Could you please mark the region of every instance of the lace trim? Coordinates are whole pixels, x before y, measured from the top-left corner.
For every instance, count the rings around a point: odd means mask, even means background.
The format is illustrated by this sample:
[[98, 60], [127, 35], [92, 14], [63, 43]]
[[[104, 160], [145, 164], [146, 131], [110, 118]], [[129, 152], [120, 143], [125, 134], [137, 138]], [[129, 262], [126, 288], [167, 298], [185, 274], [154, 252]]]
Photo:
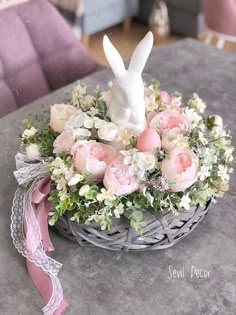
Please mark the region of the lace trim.
[[[31, 202], [32, 193], [38, 181], [49, 173], [47, 165], [40, 162], [33, 164], [25, 160], [23, 155], [19, 154], [16, 157], [16, 162], [18, 170], [15, 173], [17, 180], [20, 185], [27, 184], [33, 180], [33, 182], [28, 190], [24, 191], [22, 188], [18, 188], [14, 196], [11, 219], [11, 234], [13, 241], [13, 243], [18, 251], [31, 262], [33, 262], [36, 266], [41, 267], [46, 274], [50, 277], [52, 283], [53, 291], [50, 299], [47, 305], [43, 309], [44, 315], [49, 315], [53, 314], [60, 304], [63, 298], [63, 290], [57, 275], [62, 265], [62, 264], [47, 256], [44, 250], [41, 238], [40, 228], [33, 208]], [[24, 232], [24, 220], [25, 222], [25, 233], [27, 233], [27, 241]]]

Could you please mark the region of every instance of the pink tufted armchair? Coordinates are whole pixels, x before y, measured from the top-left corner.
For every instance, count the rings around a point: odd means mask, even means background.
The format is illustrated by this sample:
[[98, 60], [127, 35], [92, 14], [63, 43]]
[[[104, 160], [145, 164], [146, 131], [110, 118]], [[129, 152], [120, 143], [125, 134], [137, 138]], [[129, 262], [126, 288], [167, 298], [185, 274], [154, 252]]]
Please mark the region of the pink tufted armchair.
[[12, 6], [6, 9], [0, 11], [0, 117], [54, 90], [93, 72], [101, 68], [88, 54], [84, 47], [75, 37], [69, 26], [51, 4], [45, 0], [31, 0], [15, 6]]
[[203, 0], [203, 7], [205, 22], [208, 29], [208, 34], [206, 38], [206, 43], [210, 43], [213, 36], [216, 36], [218, 40], [216, 46], [219, 48], [223, 48], [225, 41], [236, 42], [236, 0]]

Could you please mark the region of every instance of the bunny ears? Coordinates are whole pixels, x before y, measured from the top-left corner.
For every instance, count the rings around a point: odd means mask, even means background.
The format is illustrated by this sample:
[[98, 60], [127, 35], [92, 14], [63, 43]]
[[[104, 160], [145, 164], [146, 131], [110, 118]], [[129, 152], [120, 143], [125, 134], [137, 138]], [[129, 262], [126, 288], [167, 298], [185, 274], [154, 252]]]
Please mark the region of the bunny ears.
[[[141, 74], [148, 58], [152, 48], [153, 44], [153, 36], [152, 32], [149, 31], [146, 35], [141, 41], [135, 49], [131, 58], [128, 70], [128, 72], [135, 72]], [[103, 39], [103, 47], [106, 58], [115, 76], [115, 77], [119, 77], [126, 73], [124, 62], [116, 48], [113, 45], [107, 36], [105, 35]]]

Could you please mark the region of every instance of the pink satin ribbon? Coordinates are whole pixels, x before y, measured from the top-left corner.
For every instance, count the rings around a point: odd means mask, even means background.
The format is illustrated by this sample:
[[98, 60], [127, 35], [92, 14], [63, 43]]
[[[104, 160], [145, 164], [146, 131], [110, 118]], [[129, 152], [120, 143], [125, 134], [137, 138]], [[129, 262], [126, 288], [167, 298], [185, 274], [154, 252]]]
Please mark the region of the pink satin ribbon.
[[[33, 192], [32, 197], [32, 204], [34, 208], [36, 217], [38, 222], [42, 238], [41, 242], [42, 241], [45, 251], [53, 251], [54, 249], [49, 236], [48, 225], [48, 216], [51, 206], [47, 199], [50, 192], [51, 182], [49, 178], [42, 178], [37, 184]], [[42, 268], [37, 266], [33, 263], [26, 259], [27, 267], [29, 275], [32, 281], [38, 290], [46, 304], [48, 303], [52, 295], [53, 289], [52, 283], [50, 277], [44, 272]], [[60, 304], [58, 308], [54, 313], [54, 315], [61, 315], [65, 309], [68, 305], [66, 301], [63, 299]], [[29, 243], [27, 239], [28, 234], [27, 231], [27, 227], [24, 220], [24, 228], [27, 245], [29, 247]]]

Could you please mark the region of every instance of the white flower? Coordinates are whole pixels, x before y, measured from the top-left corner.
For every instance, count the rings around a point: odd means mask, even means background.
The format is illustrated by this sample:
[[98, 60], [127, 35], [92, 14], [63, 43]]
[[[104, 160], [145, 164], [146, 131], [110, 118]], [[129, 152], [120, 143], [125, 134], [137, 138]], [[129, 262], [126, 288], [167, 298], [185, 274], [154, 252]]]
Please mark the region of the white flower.
[[84, 128], [83, 129], [84, 123], [85, 121], [89, 121], [90, 119], [90, 117], [84, 112], [82, 112], [80, 111], [70, 117], [68, 121], [66, 122], [65, 126], [65, 130], [69, 132], [72, 132], [73, 136], [77, 138], [86, 138], [90, 137], [91, 133], [90, 131]]
[[59, 178], [61, 179], [57, 179], [56, 184], [57, 182], [57, 188], [56, 186], [57, 190], [61, 190], [66, 191], [66, 186], [67, 182], [65, 178], [63, 177]]
[[188, 119], [191, 125], [192, 130], [193, 129], [198, 126], [199, 122], [203, 119], [202, 118], [193, 108], [190, 108], [186, 107], [184, 112]]
[[191, 199], [189, 197], [189, 193], [187, 193], [187, 194], [183, 196], [179, 205], [180, 208], [184, 208], [185, 210], [189, 210], [190, 208]]
[[37, 144], [31, 144], [26, 147], [26, 152], [27, 158], [31, 160], [35, 160], [40, 158], [40, 154], [39, 149]]
[[26, 139], [27, 139], [35, 135], [38, 131], [39, 130], [33, 127], [29, 128], [31, 129], [26, 129], [23, 134], [22, 137]]
[[94, 117], [94, 127], [97, 129], [99, 129], [106, 125], [106, 121], [103, 120], [98, 118], [99, 117]]
[[86, 196], [84, 195], [90, 191], [90, 187], [87, 183], [86, 185], [84, 185], [80, 188], [79, 193], [80, 196]]
[[146, 96], [145, 99], [145, 103], [146, 109], [149, 113], [150, 112], [154, 111], [157, 107], [156, 100], [156, 98], [154, 94], [153, 94], [149, 96]]
[[116, 138], [118, 132], [118, 128], [117, 127], [114, 123], [108, 122], [106, 122], [98, 131], [98, 137], [106, 141], [114, 141]]
[[227, 148], [224, 153], [224, 155], [226, 162], [232, 162], [233, 160], [233, 156], [232, 154], [234, 150], [234, 148], [230, 147], [231, 148]]
[[204, 134], [200, 131], [198, 134], [199, 141], [204, 145], [207, 145], [208, 144], [208, 140], [204, 137]]
[[184, 136], [184, 135], [180, 133], [180, 134], [177, 135], [177, 136], [172, 142], [178, 146], [189, 147], [188, 138]]
[[120, 142], [121, 142], [126, 146], [128, 146], [130, 144], [130, 140], [133, 136], [137, 136], [134, 132], [134, 130], [128, 129], [122, 129], [118, 131], [118, 137], [117, 141]]
[[147, 152], [139, 152], [138, 153], [136, 149], [130, 149], [132, 150], [125, 151], [121, 151], [121, 155], [125, 156], [124, 160], [124, 164], [129, 165], [130, 165], [129, 172], [130, 175], [134, 175], [140, 177], [138, 178], [142, 179], [145, 177], [145, 173], [148, 171], [152, 172], [154, 169], [157, 161], [155, 156], [151, 153]]
[[205, 165], [203, 165], [203, 167], [202, 165], [198, 174], [200, 180], [202, 181], [206, 180], [204, 179], [210, 176], [209, 167]]
[[114, 210], [114, 214], [116, 218], [120, 218], [120, 215], [124, 213], [124, 206], [121, 202], [120, 204], [118, 204]]
[[204, 113], [206, 106], [206, 105], [200, 97], [199, 99], [199, 97], [195, 92], [193, 95], [193, 98], [188, 101], [188, 105], [189, 107], [194, 109], [201, 113]]
[[229, 181], [230, 177], [229, 178], [228, 170], [227, 166], [221, 165], [219, 165], [217, 174], [221, 179], [222, 182], [226, 182]]
[[102, 188], [101, 191], [102, 192], [98, 194], [96, 198], [97, 198], [97, 200], [101, 202], [101, 201], [106, 200], [111, 201], [115, 200], [116, 197], [108, 190], [107, 190], [104, 188]]
[[74, 89], [72, 93], [73, 94], [77, 94], [77, 96], [82, 97], [83, 97], [83, 96], [86, 92], [86, 88], [85, 84], [84, 86], [79, 83], [81, 82], [79, 82]]
[[75, 185], [84, 179], [84, 177], [80, 174], [74, 174], [69, 178], [68, 182], [68, 186], [72, 186]]
[[93, 118], [89, 118], [83, 121], [85, 122], [83, 123], [84, 127], [89, 129], [93, 128], [94, 122]]

